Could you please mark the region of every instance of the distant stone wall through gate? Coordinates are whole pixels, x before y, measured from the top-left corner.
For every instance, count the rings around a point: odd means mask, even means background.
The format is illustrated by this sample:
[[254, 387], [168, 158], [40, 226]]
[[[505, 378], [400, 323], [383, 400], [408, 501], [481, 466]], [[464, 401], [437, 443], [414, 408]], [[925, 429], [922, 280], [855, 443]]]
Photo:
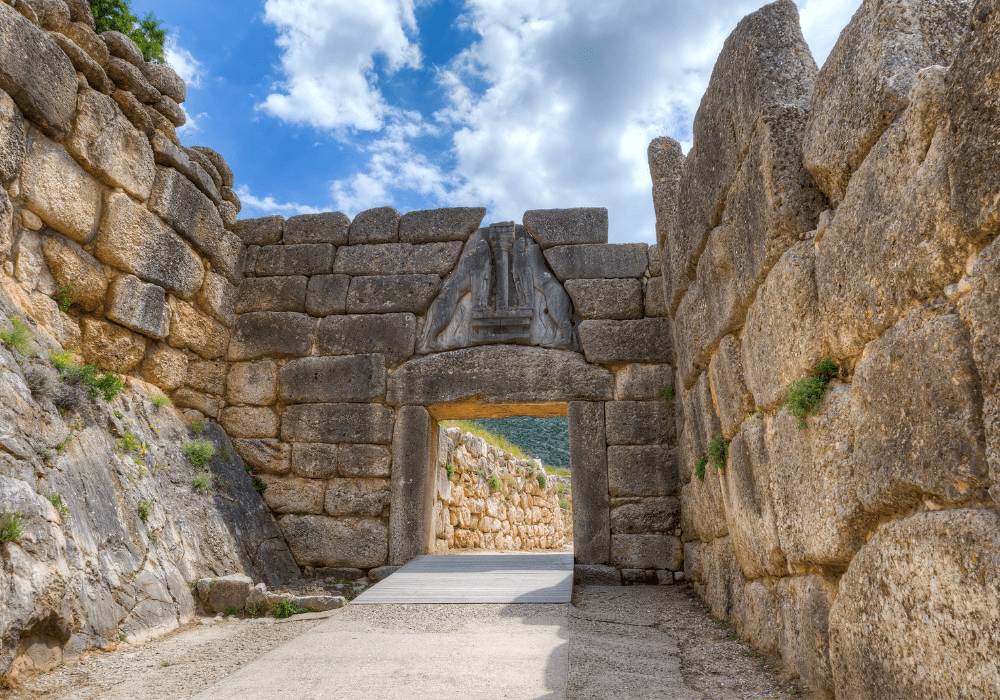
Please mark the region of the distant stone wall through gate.
[[577, 562], [652, 572], [683, 569], [674, 409], [663, 393], [672, 391], [674, 370], [656, 246], [608, 243], [606, 209], [528, 211], [521, 226], [509, 221], [480, 228], [484, 209], [444, 209], [407, 213], [384, 207], [359, 214], [353, 221], [338, 213], [242, 220], [235, 230], [249, 247], [230, 348], [226, 402], [216, 413], [242, 456], [268, 486], [264, 494], [300, 566], [370, 568], [402, 564], [434, 547], [433, 507], [440, 419], [568, 415], [574, 492], [574, 530]]

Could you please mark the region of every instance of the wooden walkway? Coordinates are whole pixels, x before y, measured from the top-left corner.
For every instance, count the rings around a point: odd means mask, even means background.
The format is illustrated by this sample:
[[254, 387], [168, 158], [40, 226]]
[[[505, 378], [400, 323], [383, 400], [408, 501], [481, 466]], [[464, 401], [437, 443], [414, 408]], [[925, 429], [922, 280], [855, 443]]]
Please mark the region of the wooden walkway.
[[502, 554], [426, 555], [418, 557], [356, 598], [351, 604], [379, 605], [384, 604], [569, 603], [572, 595], [574, 557], [571, 553], [561, 554]]

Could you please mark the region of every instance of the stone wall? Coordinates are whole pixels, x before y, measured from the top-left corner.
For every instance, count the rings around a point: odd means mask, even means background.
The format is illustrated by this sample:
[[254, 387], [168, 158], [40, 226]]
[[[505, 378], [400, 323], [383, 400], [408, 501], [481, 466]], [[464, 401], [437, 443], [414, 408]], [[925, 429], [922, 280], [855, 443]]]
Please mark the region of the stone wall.
[[571, 503], [572, 495], [568, 487], [570, 479], [548, 474], [543, 488], [537, 477], [545, 473], [540, 460], [520, 459], [470, 433], [465, 433], [458, 427], [448, 428], [440, 427], [434, 509], [435, 537], [435, 554], [447, 554], [449, 549], [476, 548], [507, 550], [558, 549], [572, 541], [572, 515], [569, 507], [562, 509], [560, 502]]
[[[818, 70], [802, 38], [794, 3], [780, 0], [746, 17], [726, 42], [694, 122], [694, 145], [685, 158], [677, 142], [657, 138], [649, 150], [664, 287], [677, 357], [677, 409], [685, 574], [716, 614], [764, 651], [780, 651], [790, 669], [823, 695], [840, 698], [1000, 697], [1000, 581], [998, 571], [996, 344], [1000, 115], [1000, 1], [863, 2], [822, 68]], [[840, 368], [818, 410], [801, 427], [782, 407], [789, 382], [809, 376], [815, 363], [830, 356]], [[693, 473], [715, 435], [729, 441], [724, 469], [708, 464], [703, 481]]]

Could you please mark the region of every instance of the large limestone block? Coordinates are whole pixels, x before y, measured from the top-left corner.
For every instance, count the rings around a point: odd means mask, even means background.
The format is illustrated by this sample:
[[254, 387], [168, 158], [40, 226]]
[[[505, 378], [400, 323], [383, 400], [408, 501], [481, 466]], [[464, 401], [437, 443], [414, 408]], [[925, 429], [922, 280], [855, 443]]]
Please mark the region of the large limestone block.
[[908, 107], [879, 140], [850, 181], [846, 196], [817, 246], [816, 272], [821, 316], [825, 322], [827, 338], [835, 357], [847, 357], [861, 353], [863, 347], [916, 307], [963, 277], [967, 259], [989, 241], [964, 225], [951, 207], [951, 183], [947, 158], [949, 131], [946, 127], [944, 69], [938, 66], [921, 70], [913, 84]]
[[[778, 0], [745, 17], [727, 39], [717, 60], [706, 92], [694, 120], [694, 145], [685, 158], [677, 196], [677, 210], [664, 243], [664, 262], [669, 265], [670, 290], [669, 307], [675, 309], [694, 276], [709, 232], [722, 223], [726, 199], [751, 149], [750, 142], [763, 126], [760, 118], [775, 112], [774, 107], [795, 112], [809, 105], [817, 69], [801, 33], [797, 9], [791, 0]], [[750, 205], [769, 202], [767, 215], [782, 211], [778, 203], [782, 193], [771, 190], [762, 201], [749, 201]], [[747, 184], [776, 182], [746, 171]], [[798, 179], [794, 170], [784, 175]]]
[[764, 653], [775, 654], [779, 652], [779, 631], [781, 624], [779, 606], [774, 583], [768, 580], [755, 580], [746, 585], [743, 593], [745, 612], [737, 622], [737, 628], [741, 636], [749, 640], [754, 647]]
[[108, 285], [108, 281], [99, 263], [87, 254], [64, 245], [55, 238], [48, 238], [43, 245], [43, 254], [59, 288], [72, 287], [72, 304], [87, 312], [92, 312], [104, 302]]
[[245, 246], [236, 235], [225, 230], [217, 208], [193, 183], [174, 169], [158, 167], [149, 205], [152, 210], [171, 225], [211, 262], [213, 269], [224, 276], [235, 285], [241, 284]]
[[713, 400], [722, 428], [723, 435], [728, 439], [732, 439], [747, 416], [755, 412], [753, 398], [746, 385], [740, 343], [734, 335], [727, 335], [720, 343], [717, 351], [710, 362], [708, 375], [711, 387]]
[[857, 471], [857, 497], [867, 510], [885, 515], [906, 511], [931, 496], [939, 503], [957, 505], [970, 501], [979, 488], [990, 487], [983, 420], [983, 398], [980, 375], [975, 363], [967, 330], [958, 314], [918, 309], [868, 346], [852, 381], [852, 404], [856, 427], [855, 448], [865, 467]]
[[154, 172], [154, 162], [152, 149], [146, 136], [134, 128], [117, 107], [112, 99], [94, 90], [84, 90], [78, 95], [77, 110], [72, 132], [66, 142], [66, 147], [84, 167], [109, 186], [120, 187], [137, 199], [144, 200], [149, 198], [153, 186]]
[[391, 404], [450, 404], [456, 409], [466, 406], [561, 403], [579, 400], [607, 400], [612, 396], [612, 375], [608, 370], [588, 364], [578, 353], [532, 347], [495, 345], [470, 348], [420, 357], [412, 360], [390, 373], [386, 401]]
[[377, 243], [388, 243], [398, 241], [399, 228], [402, 215], [396, 209], [387, 206], [364, 211], [358, 214], [351, 223], [349, 231], [349, 241], [350, 245]]
[[142, 52], [132, 39], [126, 35], [120, 32], [111, 30], [99, 33], [99, 35], [108, 48], [110, 55], [128, 62], [137, 67], [143, 64], [143, 59]]
[[111, 192], [106, 196], [100, 226], [94, 244], [94, 254], [102, 262], [124, 270], [144, 280], [158, 285], [184, 299], [190, 299], [201, 289], [204, 275], [204, 267], [199, 257], [184, 241], [157, 217], [123, 193]]
[[257, 276], [302, 275], [309, 275], [329, 273], [333, 265], [336, 249], [331, 244], [320, 244], [272, 245], [266, 245], [261, 248], [255, 271]]
[[265, 483], [267, 487], [263, 494], [265, 502], [274, 513], [318, 514], [323, 513], [325, 494], [327, 487], [327, 482], [323, 480], [297, 478], [288, 476], [280, 477], [265, 473], [258, 477]]
[[381, 518], [333, 518], [325, 516], [311, 515], [300, 517], [296, 515], [285, 515], [279, 522], [282, 532], [297, 563], [301, 566], [328, 566], [370, 568], [381, 566], [387, 562], [388, 548], [388, 532], [386, 521]]
[[698, 540], [710, 542], [714, 539], [729, 534], [722, 501], [714, 497], [711, 490], [713, 479], [717, 480], [718, 476], [712, 473], [714, 469], [710, 466], [706, 474], [706, 481], [703, 482], [696, 478], [691, 479], [682, 489], [681, 502], [681, 530], [686, 540]]
[[186, 83], [170, 66], [154, 61], [150, 61], [138, 66], [143, 75], [152, 86], [161, 93], [168, 96], [178, 103], [183, 103], [186, 99]]
[[658, 137], [650, 142], [647, 151], [647, 157], [652, 183], [652, 191], [656, 225], [657, 245], [650, 248], [650, 252], [657, 251], [658, 266], [654, 265], [653, 257], [650, 258], [650, 273], [655, 276], [660, 275], [664, 269], [669, 273], [669, 264], [663, 265], [669, 253], [669, 247], [665, 247], [666, 238], [677, 206], [677, 192], [684, 160], [683, 149], [677, 141], [668, 137]]
[[138, 68], [130, 62], [114, 56], [114, 52], [109, 45], [109, 53], [112, 54], [105, 69], [108, 75], [120, 89], [130, 92], [141, 102], [147, 105], [152, 105], [159, 101], [161, 95], [156, 89], [152, 87]]
[[293, 357], [307, 355], [312, 343], [316, 320], [303, 314], [271, 312], [256, 312], [242, 315], [237, 319], [228, 351], [229, 361], [251, 360], [266, 357]]
[[238, 288], [232, 284], [224, 277], [209, 270], [206, 275], [204, 284], [197, 298], [198, 306], [208, 314], [228, 327], [232, 327], [235, 323], [236, 315], [235, 309], [237, 300]]
[[232, 404], [271, 405], [277, 400], [278, 365], [273, 360], [263, 360], [256, 362], [233, 363], [230, 366], [226, 383], [227, 389], [226, 397], [228, 402]]
[[69, 59], [49, 36], [7, 4], [0, 8], [0, 89], [8, 93], [23, 113], [50, 134], [61, 136], [68, 132], [75, 110], [78, 83], [76, 73]]
[[226, 377], [230, 366], [224, 361], [208, 361], [198, 360], [189, 362], [185, 382], [189, 386], [204, 392], [217, 395], [225, 394]]
[[674, 443], [676, 424], [673, 404], [667, 404], [662, 401], [615, 401], [606, 403], [606, 432], [608, 445], [644, 445]]
[[338, 458], [340, 475], [347, 477], [389, 477], [391, 468], [391, 454], [389, 448], [379, 445], [357, 444], [343, 444], [339, 448]]
[[290, 458], [292, 446], [274, 439], [232, 439], [233, 444], [236, 451], [245, 463], [264, 473], [279, 475], [287, 474], [291, 471]]
[[238, 438], [275, 438], [278, 434], [279, 416], [273, 409], [266, 407], [234, 407], [230, 406], [223, 409], [220, 415], [220, 423], [230, 436]]
[[82, 353], [86, 362], [106, 371], [129, 372], [137, 366], [145, 354], [146, 341], [143, 337], [115, 324], [85, 317], [83, 324]]
[[714, 540], [705, 548], [703, 565], [705, 584], [702, 594], [706, 603], [710, 606], [713, 615], [736, 626], [739, 631], [748, 616], [747, 602], [745, 593], [748, 582], [740, 570], [728, 536]]
[[662, 364], [629, 364], [617, 370], [615, 374], [615, 388], [614, 399], [622, 400], [664, 399], [664, 391], [673, 386], [673, 369], [670, 365]]
[[172, 391], [182, 386], [186, 377], [188, 365], [188, 357], [182, 352], [172, 348], [165, 344], [161, 344], [147, 352], [141, 367], [141, 375], [143, 379], [165, 391]]
[[[210, 148], [202, 146], [195, 146], [191, 150], [199, 154], [211, 164], [219, 176], [219, 184], [220, 188], [232, 188], [235, 184], [235, 177], [230, 167], [223, 156], [216, 151]], [[183, 102], [183, 99], [179, 100], [170, 95], [175, 102]], [[143, 69], [145, 76], [147, 72]], [[238, 196], [236, 200], [238, 203]]]
[[555, 246], [585, 244], [608, 244], [608, 210], [604, 208], [574, 208], [565, 209], [530, 210], [525, 212], [522, 219], [525, 227], [535, 241], [544, 251]]
[[833, 697], [833, 682], [829, 628], [830, 609], [838, 593], [837, 580], [817, 575], [785, 577], [778, 581], [777, 590], [781, 620], [778, 637], [781, 655], [786, 666], [797, 674], [809, 686], [827, 697]]
[[337, 474], [339, 449], [337, 445], [318, 443], [297, 443], [292, 446], [291, 465], [292, 471], [298, 476], [314, 479], [327, 479]]
[[560, 245], [544, 251], [545, 257], [560, 282], [573, 279], [641, 278], [648, 267], [648, 244], [640, 243], [630, 244], [594, 244]]
[[145, 283], [131, 275], [120, 275], [110, 284], [106, 309], [107, 318], [131, 329], [153, 338], [160, 339], [167, 337], [170, 327], [170, 315], [166, 302], [166, 296], [163, 289], [155, 285]]
[[[105, 95], [111, 95], [117, 88], [107, 75], [100, 63], [91, 56], [82, 46], [78, 45], [74, 39], [51, 30], [48, 35], [60, 47], [70, 60], [75, 70], [83, 74], [90, 86], [95, 88]], [[74, 32], [77, 39], [87, 36], [79, 32]], [[91, 45], [99, 44], [104, 45], [97, 39]]]
[[350, 282], [350, 277], [346, 275], [314, 275], [308, 279], [305, 302], [305, 311], [314, 316], [327, 316], [333, 314], [344, 314], [346, 309], [346, 300]]
[[807, 417], [807, 427], [799, 431], [796, 419], [783, 412], [766, 418], [765, 438], [771, 471], [771, 492], [781, 548], [791, 566], [800, 567], [810, 564], [845, 567], [864, 543], [867, 535], [874, 527], [876, 519], [857, 499], [858, 479], [855, 471], [864, 468], [857, 453], [849, 386], [834, 379], [829, 392], [819, 405], [819, 415]]
[[787, 565], [781, 549], [776, 518], [771, 496], [771, 471], [764, 437], [765, 427], [763, 415], [756, 415], [746, 421], [729, 446], [729, 456], [726, 469], [720, 473], [726, 521], [731, 543], [738, 562], [745, 576], [751, 580], [767, 576], [781, 576], [787, 574]]
[[45, 137], [36, 129], [28, 127], [26, 153], [21, 171], [20, 190], [29, 208], [40, 217], [48, 226], [80, 242], [87, 242], [96, 227], [101, 206], [102, 188], [99, 182], [78, 165], [62, 147]]
[[[383, 355], [388, 366], [395, 366], [412, 356], [416, 340], [416, 317], [407, 313], [394, 314], [364, 315], [349, 315], [324, 318], [318, 322], [317, 343], [321, 355], [346, 355], [364, 353], [378, 353]], [[310, 283], [317, 277], [312, 277]]]
[[188, 348], [207, 360], [224, 356], [229, 345], [229, 328], [218, 321], [198, 311], [193, 305], [171, 296], [167, 298], [170, 311], [170, 330], [167, 342], [173, 347]]
[[399, 241], [405, 243], [423, 243], [449, 241], [466, 241], [479, 227], [487, 210], [482, 207], [468, 207], [466, 208], [448, 208], [412, 211], [403, 215], [399, 224]]
[[20, 172], [25, 157], [27, 125], [23, 116], [9, 95], [0, 90], [0, 183], [6, 187]]
[[[664, 289], [662, 277], [656, 277], [652, 277], [644, 281], [644, 312], [646, 317], [664, 317], [668, 315], [664, 296]], [[656, 248], [651, 246], [650, 251], [656, 250]]]
[[837, 697], [888, 700], [923, 697], [999, 698], [1000, 614], [996, 602], [1000, 596], [999, 564], [996, 543], [1000, 538], [1000, 517], [995, 509], [961, 509], [922, 513], [885, 524], [855, 558], [840, 582], [839, 593], [830, 612], [830, 637], [833, 668]]
[[390, 503], [390, 481], [386, 479], [330, 479], [327, 487], [325, 501], [325, 510], [327, 514], [337, 516], [355, 515], [366, 516], [381, 516]]
[[388, 275], [353, 277], [348, 290], [346, 309], [348, 313], [396, 313], [401, 312], [424, 313], [435, 298], [441, 286], [441, 278], [435, 274], [408, 274], [406, 275]]
[[671, 339], [669, 319], [663, 318], [653, 318], [638, 320], [605, 321], [591, 320], [582, 322], [578, 328], [586, 359], [591, 362], [608, 364], [643, 363], [673, 363], [673, 344]]
[[690, 391], [680, 391], [682, 422], [679, 426], [681, 431], [679, 444], [681, 457], [680, 466], [681, 482], [686, 483], [691, 480], [696, 459], [707, 453], [709, 441], [722, 431], [722, 426], [714, 404], [708, 372], [703, 373]]
[[932, 65], [950, 66], [966, 29], [973, 0], [908, 0], [904, 2], [888, 3], [866, 0], [853, 16], [818, 74], [812, 100], [804, 151], [804, 164], [835, 207], [843, 201], [850, 178], [882, 134], [908, 104], [908, 96], [918, 71]]
[[[224, 202], [213, 178], [203, 165], [211, 167], [210, 163], [194, 150], [184, 148], [163, 134], [173, 131], [173, 125], [158, 111], [147, 105], [141, 105], [141, 109], [146, 119], [155, 130], [150, 134], [150, 143], [153, 149], [154, 159], [158, 165], [170, 167], [183, 175], [218, 207], [222, 207]], [[116, 100], [120, 104], [127, 103], [127, 99], [122, 99], [116, 91]], [[132, 116], [138, 124], [142, 119]]]
[[575, 561], [579, 564], [608, 564], [611, 556], [610, 505], [609, 500], [607, 446], [605, 431], [605, 405], [600, 402], [572, 401], [568, 407], [568, 422], [570, 442], [570, 464], [574, 495], [573, 524]]
[[334, 273], [356, 276], [375, 275], [402, 275], [433, 274], [444, 276], [452, 271], [462, 251], [463, 241], [418, 244], [402, 243], [368, 244], [339, 247], [333, 269]]
[[246, 219], [239, 221], [234, 229], [234, 233], [240, 237], [246, 246], [271, 246], [281, 242], [285, 218], [280, 215], [272, 215], [253, 219]]
[[390, 444], [395, 416], [394, 409], [378, 404], [338, 403], [334, 404], [303, 404], [286, 408], [282, 417], [282, 439], [288, 442], [302, 442]]
[[401, 565], [426, 552], [427, 547], [433, 539], [432, 509], [434, 500], [433, 485], [429, 470], [431, 466], [437, 427], [425, 408], [421, 406], [403, 406], [397, 413], [392, 440], [393, 447], [389, 531], [390, 564]]
[[761, 409], [772, 409], [785, 400], [788, 383], [809, 375], [815, 363], [830, 355], [818, 302], [815, 273], [815, 245], [810, 241], [803, 241], [787, 251], [771, 271], [749, 311], [743, 333], [741, 350], [743, 375], [754, 402]]
[[661, 445], [639, 446], [621, 446], [611, 445], [607, 451], [607, 461], [609, 492], [612, 497], [643, 497], [676, 495], [680, 493], [680, 486], [677, 461], [677, 452], [675, 448]]
[[643, 317], [643, 303], [642, 282], [637, 279], [575, 279], [566, 281], [565, 288], [573, 303], [574, 310], [582, 319], [639, 319]]
[[683, 548], [679, 538], [673, 535], [657, 534], [611, 534], [611, 563], [620, 568], [652, 569], [678, 571], [683, 567]]
[[235, 312], [238, 314], [263, 311], [278, 312], [304, 312], [306, 295], [309, 278], [302, 276], [279, 276], [275, 277], [264, 277], [246, 278], [240, 283]]
[[613, 534], [645, 534], [657, 532], [665, 532], [672, 533], [680, 524], [680, 502], [676, 497], [650, 497], [612, 498], [610, 506], [610, 516], [611, 530]]
[[171, 399], [176, 407], [193, 409], [211, 418], [217, 418], [219, 411], [219, 401], [211, 397], [186, 387], [182, 387], [171, 395]]
[[327, 243], [337, 246], [347, 245], [348, 239], [348, 232], [350, 220], [346, 215], [340, 212], [326, 212], [315, 214], [306, 214], [294, 216], [284, 222], [283, 235], [282, 239], [285, 244], [306, 244]]
[[293, 403], [366, 402], [379, 400], [385, 396], [387, 375], [383, 356], [378, 354], [361, 354], [352, 356], [310, 357], [291, 360], [280, 369], [279, 394], [283, 401]]
[[995, 87], [1000, 71], [1000, 60], [995, 49], [1000, 38], [1000, 7], [995, 1], [977, 3], [966, 34], [946, 78], [947, 106], [951, 127], [951, 142], [948, 155], [948, 171], [952, 189], [952, 205], [967, 229], [978, 232], [988, 238], [995, 236], [1000, 226], [1000, 206], [996, 197], [1000, 189], [1000, 154], [995, 147], [1000, 129], [1000, 98]]
[[208, 596], [207, 604], [210, 610], [219, 613], [225, 612], [230, 608], [243, 609], [254, 584], [253, 579], [245, 574], [232, 574], [211, 579]]

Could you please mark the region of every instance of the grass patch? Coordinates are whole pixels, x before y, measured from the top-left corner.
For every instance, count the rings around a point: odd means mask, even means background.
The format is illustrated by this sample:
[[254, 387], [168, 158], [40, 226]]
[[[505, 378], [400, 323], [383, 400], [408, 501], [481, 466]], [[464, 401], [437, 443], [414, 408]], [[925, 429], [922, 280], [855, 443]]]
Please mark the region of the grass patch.
[[140, 519], [143, 523], [147, 522], [152, 510], [154, 503], [153, 499], [143, 499], [138, 502], [137, 507], [137, 511]]
[[538, 473], [536, 478], [538, 484], [540, 488], [545, 489], [547, 486], [547, 480], [546, 475], [543, 470], [542, 472]]
[[46, 497], [63, 519], [70, 518], [70, 511], [61, 494], [51, 493], [46, 494], [42, 494]]
[[197, 475], [191, 480], [191, 485], [198, 491], [206, 492], [211, 491], [212, 485], [212, 475], [210, 471], [205, 472]]
[[708, 463], [708, 455], [703, 455], [696, 460], [694, 471], [695, 476], [704, 483], [706, 467]]
[[569, 477], [571, 474], [571, 470], [567, 468], [557, 467], [553, 467], [546, 465], [544, 468], [546, 473], [559, 476], [565, 477]]
[[839, 368], [829, 357], [814, 364], [811, 376], [791, 382], [787, 388], [786, 399], [781, 408], [797, 419], [799, 431], [806, 428], [805, 418], [809, 415], [814, 415], [818, 413], [818, 407], [828, 390], [831, 381], [839, 375]]
[[173, 406], [172, 402], [170, 398], [163, 394], [154, 394], [151, 398], [152, 403], [156, 406], [160, 407]]
[[59, 372], [61, 381], [65, 384], [72, 387], [80, 386], [86, 388], [89, 399], [94, 400], [101, 396], [108, 403], [127, 391], [127, 384], [118, 374], [111, 372], [101, 372], [92, 364], [81, 365], [75, 361], [73, 354], [67, 351], [52, 351], [49, 356], [50, 361]]
[[34, 339], [35, 336], [31, 333], [27, 325], [14, 315], [8, 318], [12, 325], [12, 331], [0, 330], [0, 340], [8, 347], [14, 349], [25, 358], [33, 357], [35, 353], [32, 349], [30, 344]]
[[560, 508], [564, 510], [571, 510], [572, 504], [568, 500], [564, 499], [560, 499], [559, 504]]
[[206, 438], [198, 438], [183, 445], [182, 450], [189, 461], [196, 469], [203, 469], [211, 458], [215, 456], [216, 450], [214, 443]]
[[728, 451], [729, 443], [721, 433], [717, 433], [709, 443], [708, 450], [708, 460], [718, 469], [725, 469], [728, 456]]
[[192, 432], [196, 435], [201, 433], [203, 429], [203, 422], [199, 421], [196, 421], [191, 423]]
[[23, 515], [18, 512], [8, 512], [5, 507], [0, 513], [0, 544], [5, 544], [11, 542], [18, 542], [23, 535], [25, 521]]
[[275, 604], [273, 608], [273, 614], [275, 618], [282, 619], [306, 612], [306, 610], [298, 606], [291, 601], [285, 600]]
[[498, 491], [502, 489], [502, 484], [499, 478], [494, 474], [492, 474], [488, 477], [487, 482], [489, 486], [492, 491]]
[[675, 389], [674, 385], [669, 385], [661, 389], [661, 396], [665, 403], [673, 400], [675, 396]]
[[516, 458], [521, 459], [532, 459], [521, 448], [510, 441], [505, 435], [494, 433], [474, 421], [462, 420], [452, 420], [441, 422], [447, 427], [459, 427], [465, 433], [470, 433], [503, 450], [509, 453]]
[[449, 462], [445, 467], [449, 481], [453, 479], [455, 474], [455, 467], [454, 463]]

